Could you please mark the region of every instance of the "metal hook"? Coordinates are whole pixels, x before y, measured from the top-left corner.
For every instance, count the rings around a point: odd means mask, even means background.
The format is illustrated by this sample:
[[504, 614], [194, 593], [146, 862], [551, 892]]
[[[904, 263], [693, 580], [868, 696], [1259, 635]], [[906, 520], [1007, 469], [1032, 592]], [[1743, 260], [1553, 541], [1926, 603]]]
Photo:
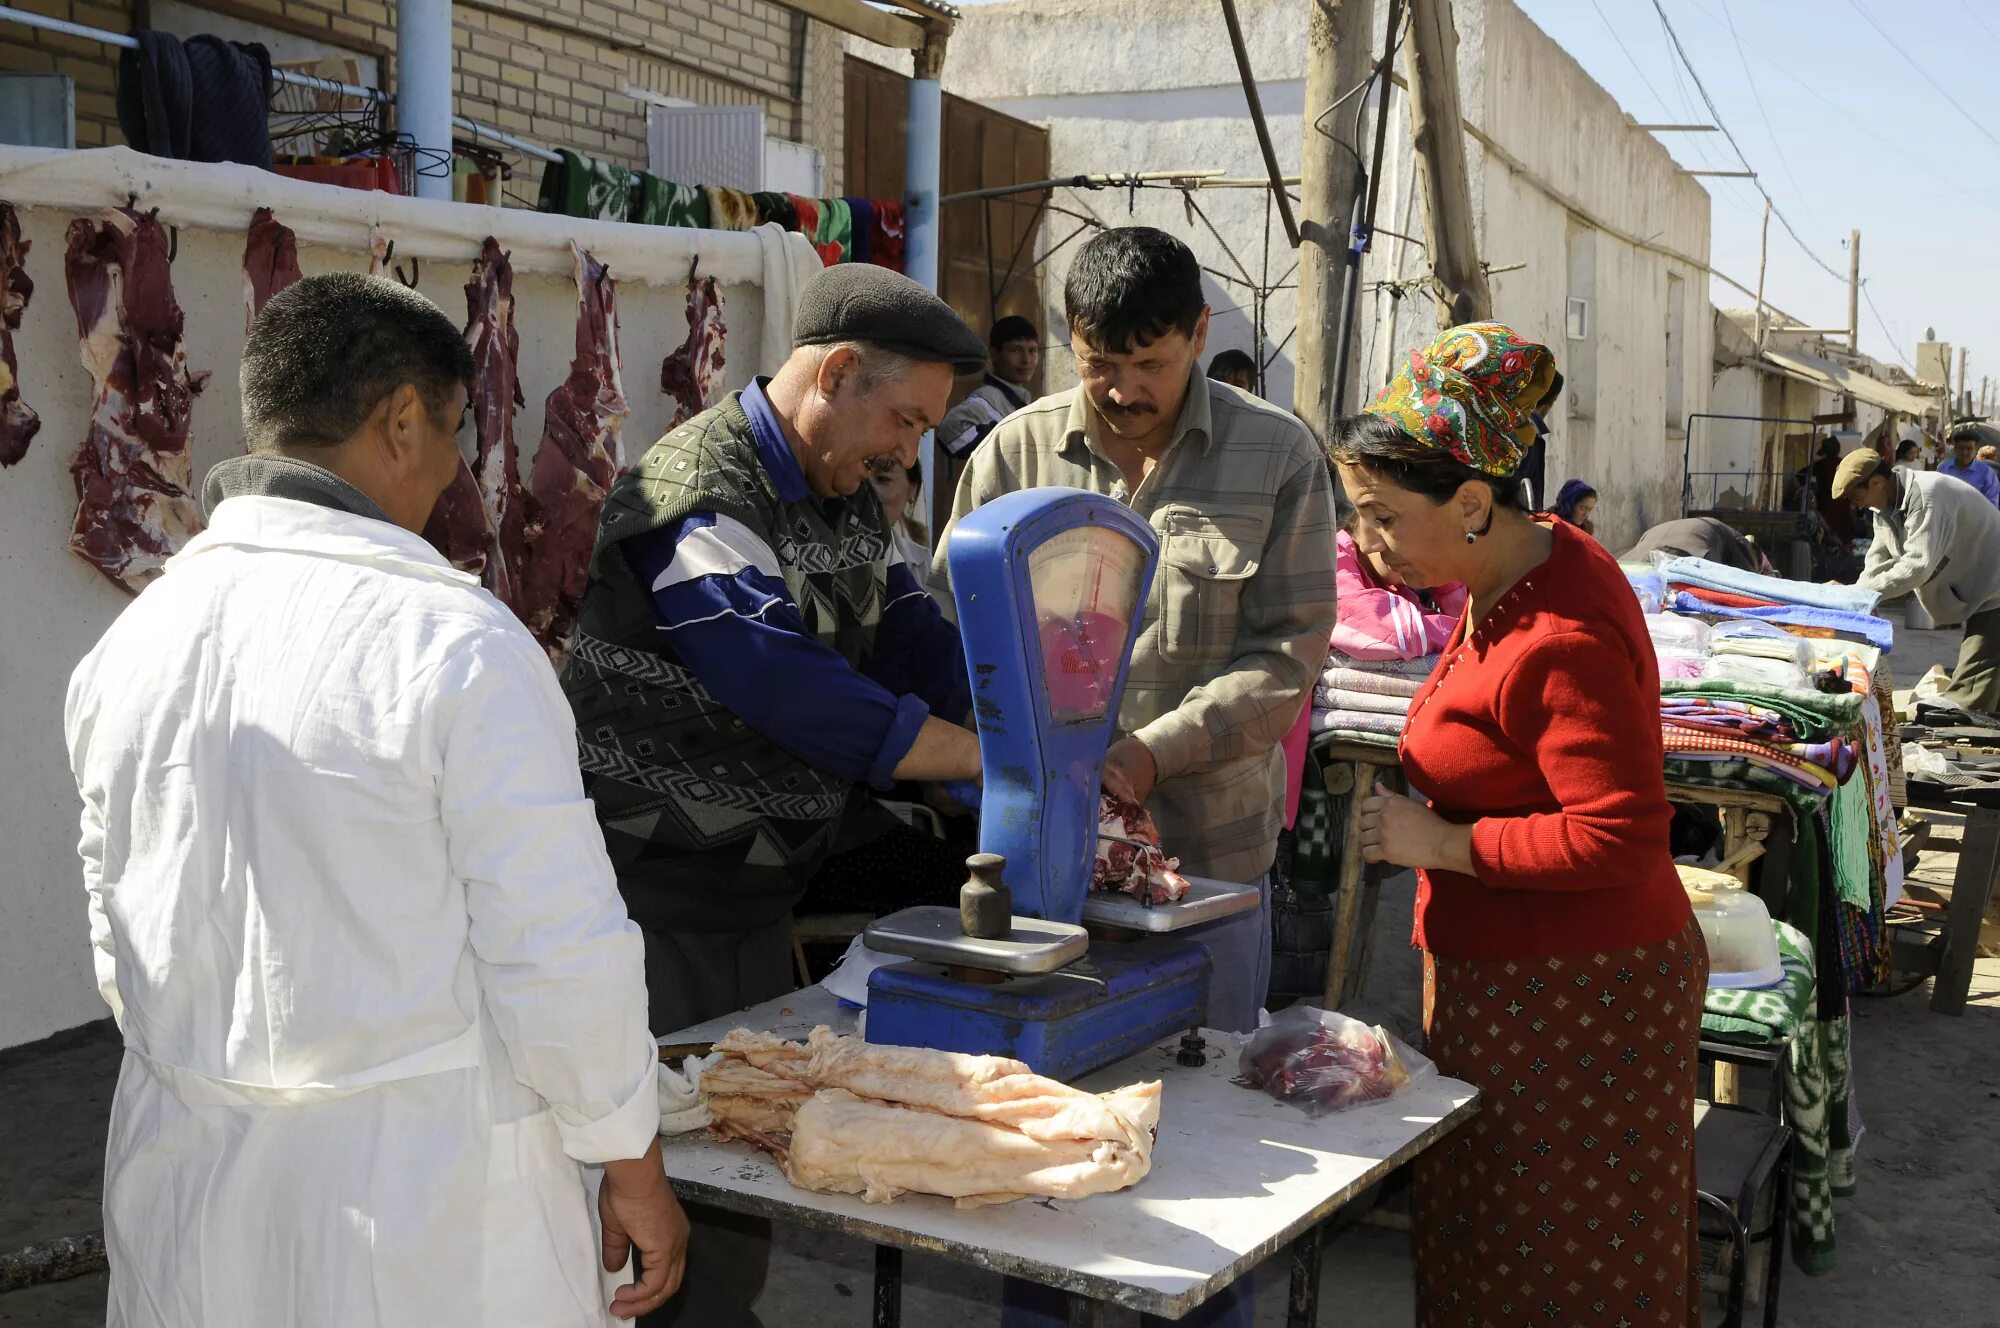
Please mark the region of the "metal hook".
[[395, 241], [391, 238], [385, 246], [382, 257], [382, 263], [386, 266], [393, 257], [395, 250]]
[[168, 228], [170, 242], [169, 247], [168, 260], [170, 264], [177, 259], [178, 245], [178, 227], [170, 224]]
[[128, 191], [126, 205], [127, 210], [135, 210], [139, 195], [136, 191]]
[[696, 279], [698, 271], [700, 259], [700, 255], [697, 250], [691, 259], [689, 272], [687, 280], [687, 284], [692, 286]]
[[396, 279], [407, 288], [414, 290], [420, 279], [420, 259], [413, 256], [410, 262], [410, 275], [406, 278], [401, 265], [396, 265], [394, 271]]

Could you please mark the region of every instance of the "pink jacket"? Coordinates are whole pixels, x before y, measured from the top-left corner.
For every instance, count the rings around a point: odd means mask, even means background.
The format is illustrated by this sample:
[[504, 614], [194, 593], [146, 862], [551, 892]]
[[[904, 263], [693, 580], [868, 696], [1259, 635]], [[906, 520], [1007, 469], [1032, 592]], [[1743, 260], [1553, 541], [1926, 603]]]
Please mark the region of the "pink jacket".
[[1332, 633], [1332, 647], [1360, 661], [1411, 660], [1439, 652], [1447, 645], [1464, 611], [1466, 596], [1463, 586], [1446, 586], [1430, 592], [1437, 610], [1428, 612], [1412, 589], [1379, 585], [1351, 537], [1343, 531], [1336, 534], [1337, 621]]
[[[1356, 660], [1380, 661], [1409, 659], [1439, 652], [1447, 645], [1465, 608], [1466, 592], [1456, 584], [1431, 593], [1439, 611], [1426, 611], [1412, 590], [1378, 585], [1348, 533], [1336, 533], [1337, 621], [1332, 633], [1331, 645]], [[1285, 756], [1287, 776], [1285, 825], [1289, 829], [1295, 826], [1308, 745], [1312, 707], [1309, 700], [1298, 720], [1281, 744]]]

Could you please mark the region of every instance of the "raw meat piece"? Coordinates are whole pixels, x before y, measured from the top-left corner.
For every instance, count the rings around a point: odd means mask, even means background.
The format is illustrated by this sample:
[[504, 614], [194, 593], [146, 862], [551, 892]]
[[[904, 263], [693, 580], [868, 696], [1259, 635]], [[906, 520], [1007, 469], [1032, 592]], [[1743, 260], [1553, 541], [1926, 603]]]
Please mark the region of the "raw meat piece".
[[158, 574], [164, 562], [203, 526], [191, 493], [192, 469], [188, 445], [191, 404], [208, 375], [188, 373], [183, 335], [184, 317], [172, 290], [168, 233], [153, 215], [123, 208], [72, 221], [67, 235], [66, 278], [81, 341], [81, 358], [93, 381], [93, 409], [88, 432], [70, 465], [79, 500], [69, 548], [133, 595]]
[[801, 1045], [738, 1029], [714, 1047], [719, 1057], [703, 1069], [698, 1083], [713, 1135], [744, 1139], [786, 1161], [788, 1176], [802, 1188], [864, 1194], [869, 1202], [886, 1202], [909, 1190], [945, 1195], [963, 1204], [1001, 1202], [1026, 1195], [1074, 1198], [1125, 1187], [1145, 1176], [1158, 1117], [1159, 1085], [1154, 1081], [1098, 1096], [1033, 1074], [1025, 1064], [1008, 1058], [876, 1045], [820, 1027]]
[[270, 208], [259, 208], [254, 212], [247, 238], [244, 260], [245, 282], [246, 331], [269, 298], [303, 278], [298, 264], [295, 236], [291, 229], [276, 221]]
[[604, 265], [573, 244], [574, 269], [579, 299], [574, 356], [568, 376], [546, 399], [544, 429], [526, 489], [537, 521], [527, 532], [527, 554], [513, 607], [560, 669], [586, 584], [600, 507], [619, 467], [621, 428], [630, 411], [622, 389], [615, 282]]
[[690, 279], [686, 309], [689, 331], [684, 344], [664, 358], [661, 374], [661, 389], [680, 403], [668, 426], [670, 430], [705, 409], [710, 394], [721, 379], [726, 333], [723, 296], [717, 281], [711, 277]]
[[17, 358], [13, 338], [35, 288], [25, 269], [25, 258], [32, 244], [21, 238], [19, 220], [12, 205], [0, 201], [0, 466], [11, 466], [22, 460], [41, 424], [38, 414], [24, 401], [19, 390]]
[[467, 463], [461, 458], [454, 480], [439, 498], [422, 532], [422, 536], [457, 568], [483, 579], [492, 542], [480, 488]]
[[1105, 1138], [1040, 1139], [1003, 1126], [863, 1099], [837, 1087], [822, 1090], [797, 1110], [784, 1164], [787, 1178], [800, 1189], [860, 1194], [867, 1203], [887, 1203], [907, 1192], [939, 1194], [972, 1206], [1031, 1196], [1076, 1199], [1127, 1188], [1148, 1174], [1159, 1107], [1159, 1083], [1152, 1081], [1104, 1095], [1102, 1116], [1112, 1125]]
[[388, 275], [387, 261], [391, 243], [386, 235], [378, 228], [371, 226], [369, 238], [370, 242], [370, 257], [368, 275], [372, 277], [384, 277]]
[[529, 499], [519, 477], [519, 453], [514, 430], [514, 410], [525, 404], [518, 378], [519, 338], [515, 325], [511, 265], [495, 239], [487, 237], [466, 289], [470, 317], [466, 332], [477, 374], [471, 401], [478, 446], [470, 469], [479, 489], [489, 544], [485, 567], [485, 584], [503, 602], [515, 607], [526, 553], [530, 520]]
[[1411, 1080], [1410, 1070], [1401, 1061], [1387, 1032], [1350, 1017], [1309, 1007], [1294, 1007], [1252, 1036], [1239, 1056], [1239, 1081], [1297, 1105], [1313, 1116], [1391, 1097]]
[[1164, 855], [1155, 823], [1144, 807], [1118, 798], [1106, 790], [1101, 795], [1100, 828], [1090, 889], [1123, 891], [1149, 905], [1175, 902], [1186, 894], [1190, 883], [1176, 871], [1180, 860]]

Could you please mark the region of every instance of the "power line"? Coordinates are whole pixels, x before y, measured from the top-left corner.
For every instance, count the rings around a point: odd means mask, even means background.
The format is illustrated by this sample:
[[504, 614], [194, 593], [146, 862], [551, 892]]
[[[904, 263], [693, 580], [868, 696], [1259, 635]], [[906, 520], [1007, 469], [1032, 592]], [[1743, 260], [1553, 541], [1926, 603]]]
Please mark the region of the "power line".
[[[1724, 135], [1745, 170], [1752, 169], [1738, 142], [1720, 114], [1719, 109], [1701, 81], [1668, 18], [1660, 0], [1652, 0], [1653, 6], [1674, 50], [1688, 73], [1715, 123]], [[1760, 181], [1753, 178], [1756, 188], [1771, 205], [1772, 213], [1802, 252], [1824, 271], [1837, 280], [1845, 282], [1848, 277], [1820, 258], [1804, 240], [1789, 220], [1777, 206]]]
[[1722, 0], [1723, 14], [1749, 88], [1781, 167], [1795, 194], [1804, 206], [1809, 219], [1818, 220], [1810, 202], [1792, 171], [1782, 146], [1778, 141], [1773, 124], [1763, 103], [1756, 79], [1749, 68], [1746, 56], [1729, 9], [1728, 0]]
[[1861, 285], [1861, 293], [1876, 321], [1898, 363], [1914, 375], [1914, 369], [1901, 353], [1897, 336], [1891, 332], [1883, 316], [1875, 304], [1868, 289], [1868, 282], [1864, 281]]
[[1965, 9], [1969, 17], [1993, 39], [2000, 43], [2000, 35], [1981, 18], [1975, 8], [1965, 0], [1961, 0], [1961, 7]]
[[1663, 95], [1654, 86], [1597, 1], [1591, 0], [1591, 4], [1613, 40], [1662, 110], [1670, 116], [1674, 113]]
[[1936, 94], [1950, 105], [1968, 124], [1996, 146], [2000, 148], [2000, 136], [1996, 136], [1986, 125], [1975, 117], [1947, 91], [1927, 74], [1924, 70], [1882, 26], [1860, 5], [1859, 0], [1850, 0], [1850, 4], [1863, 19], [1918, 75]]

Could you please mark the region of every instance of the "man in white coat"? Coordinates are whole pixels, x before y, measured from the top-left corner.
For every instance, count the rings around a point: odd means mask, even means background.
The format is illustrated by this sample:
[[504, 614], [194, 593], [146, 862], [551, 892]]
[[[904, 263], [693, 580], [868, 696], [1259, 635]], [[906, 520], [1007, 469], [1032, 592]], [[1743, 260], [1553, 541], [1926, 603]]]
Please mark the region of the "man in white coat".
[[[202, 494], [210, 522], [121, 615], [73, 675], [64, 718], [83, 809], [82, 849], [95, 970], [127, 1045], [107, 1143], [104, 1214], [110, 1268], [109, 1325], [240, 1325], [600, 1325], [657, 1308], [680, 1283], [687, 1226], [664, 1179], [640, 934], [627, 919], [576, 764], [573, 721], [544, 653], [507, 610], [417, 535], [461, 463], [455, 441], [474, 368], [460, 333], [435, 305], [393, 283], [345, 273], [304, 280], [271, 300], [250, 332], [241, 367], [247, 455], [213, 467]], [[636, 1279], [606, 1304], [596, 1265], [617, 1271], [636, 1249]], [[594, 1233], [583, 1167], [604, 1169]]]
[[1913, 591], [1933, 619], [1940, 624], [1964, 623], [1964, 634], [1956, 667], [1943, 699], [1964, 709], [1985, 714], [2000, 713], [2000, 513], [1981, 491], [1943, 473], [1884, 467], [1871, 449], [1851, 452], [1841, 462], [1833, 482], [1834, 497], [1875, 511], [1874, 532], [1858, 584], [1891, 599]]

